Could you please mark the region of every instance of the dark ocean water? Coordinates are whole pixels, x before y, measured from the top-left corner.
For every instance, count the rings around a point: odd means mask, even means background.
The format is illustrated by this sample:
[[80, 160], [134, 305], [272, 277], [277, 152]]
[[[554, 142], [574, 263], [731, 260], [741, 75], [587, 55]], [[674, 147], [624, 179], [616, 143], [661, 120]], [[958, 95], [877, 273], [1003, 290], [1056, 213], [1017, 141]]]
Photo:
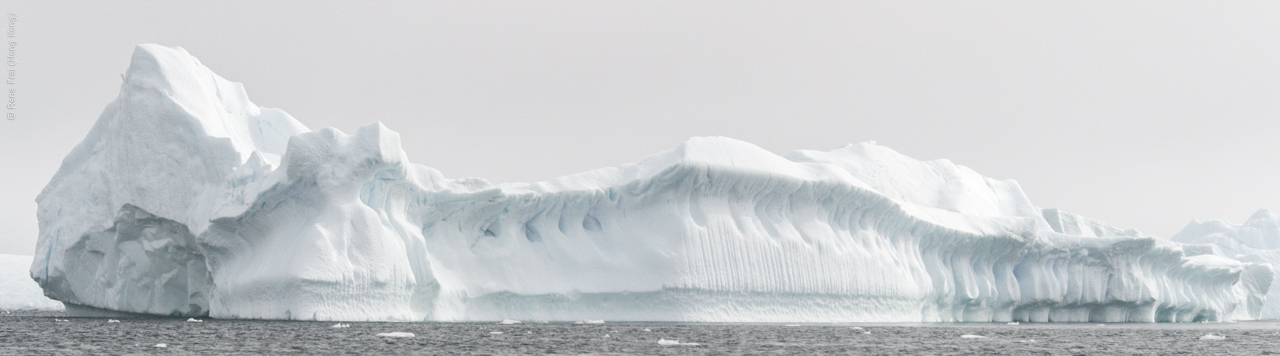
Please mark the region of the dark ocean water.
[[[533, 323], [502, 325], [495, 323], [420, 323], [352, 322], [348, 328], [333, 328], [334, 322], [214, 320], [199, 322], [165, 318], [126, 319], [68, 318], [57, 312], [0, 312], [0, 354], [26, 355], [111, 354], [603, 354], [707, 354], [730, 355], [755, 354], [980, 355], [1252, 355], [1280, 354], [1280, 322], [1173, 324], [1057, 324], [788, 324], [696, 323], [607, 323], [603, 324]], [[416, 335], [411, 338], [386, 338], [377, 333], [408, 332]], [[699, 345], [660, 345], [659, 339], [678, 340]], [[1200, 340], [1209, 333], [1227, 337], [1223, 340]], [[987, 338], [962, 338], [961, 335], [979, 335]]]

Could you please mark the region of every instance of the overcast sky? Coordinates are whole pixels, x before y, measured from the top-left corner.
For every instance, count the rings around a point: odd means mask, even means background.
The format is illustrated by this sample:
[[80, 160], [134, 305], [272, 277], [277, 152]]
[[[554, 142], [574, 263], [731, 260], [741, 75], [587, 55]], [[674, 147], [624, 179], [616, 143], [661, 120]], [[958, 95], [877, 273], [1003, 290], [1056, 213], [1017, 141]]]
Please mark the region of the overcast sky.
[[117, 92], [134, 46], [144, 42], [183, 47], [224, 78], [243, 83], [255, 104], [283, 109], [313, 129], [335, 127], [346, 132], [378, 120], [400, 133], [411, 161], [440, 169], [448, 177], [480, 177], [496, 182], [537, 181], [596, 168], [635, 162], [696, 136], [722, 135], [748, 141], [780, 154], [799, 149], [828, 150], [869, 139], [918, 159], [948, 159], [996, 179], [1016, 179], [1036, 206], [1056, 207], [1167, 238], [1193, 219], [1226, 219], [1239, 223], [1260, 207], [1280, 208], [1280, 2], [1069, 1], [808, 2], [566, 1], [544, 2], [382, 2], [318, 6], [310, 2], [126, 2], [70, 4], [46, 1], [6, 1], [0, 11], [15, 14], [16, 65], [16, 120], [0, 123], [0, 253], [31, 255], [38, 233], [34, 199]]

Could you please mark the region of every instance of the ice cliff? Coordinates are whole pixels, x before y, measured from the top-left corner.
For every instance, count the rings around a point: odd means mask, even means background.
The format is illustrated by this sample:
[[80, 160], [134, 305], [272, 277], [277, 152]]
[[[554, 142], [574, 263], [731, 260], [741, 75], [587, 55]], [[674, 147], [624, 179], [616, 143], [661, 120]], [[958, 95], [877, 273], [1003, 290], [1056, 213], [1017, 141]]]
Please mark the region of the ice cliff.
[[921, 162], [869, 142], [829, 151], [800, 151], [780, 156], [745, 142], [716, 137], [696, 138], [635, 164], [586, 172], [538, 183], [494, 184], [478, 179], [447, 179], [435, 169], [410, 163], [400, 146], [399, 134], [376, 122], [349, 135], [330, 128], [313, 132], [282, 111], [254, 106], [240, 85], [218, 77], [182, 49], [143, 44], [136, 49], [120, 94], [38, 197], [40, 236], [30, 273], [49, 297], [66, 302], [70, 311], [101, 309], [139, 313], [245, 318], [340, 320], [499, 320], [838, 321], [1074, 321], [1135, 322], [1257, 319], [1274, 274], [1270, 266], [1206, 254], [1189, 256], [1179, 244], [1057, 210], [1035, 208], [1015, 182], [994, 180], [944, 160]]

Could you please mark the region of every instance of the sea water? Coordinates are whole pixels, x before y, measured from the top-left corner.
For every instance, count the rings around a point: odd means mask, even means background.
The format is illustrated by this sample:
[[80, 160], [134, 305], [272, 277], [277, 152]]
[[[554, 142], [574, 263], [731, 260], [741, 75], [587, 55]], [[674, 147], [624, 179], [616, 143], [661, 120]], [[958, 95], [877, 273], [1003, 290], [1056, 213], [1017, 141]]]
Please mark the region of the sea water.
[[317, 354], [344, 353], [373, 354], [825, 354], [1044, 355], [1155, 354], [1168, 355], [1257, 354], [1280, 353], [1280, 322], [1261, 322], [1169, 324], [1024, 323], [1013, 326], [1005, 323], [811, 324], [576, 322], [542, 322], [531, 320], [516, 322], [340, 322], [232, 320], [173, 318], [70, 318], [59, 312], [0, 312], [0, 354], [142, 354], [159, 353], [200, 354]]

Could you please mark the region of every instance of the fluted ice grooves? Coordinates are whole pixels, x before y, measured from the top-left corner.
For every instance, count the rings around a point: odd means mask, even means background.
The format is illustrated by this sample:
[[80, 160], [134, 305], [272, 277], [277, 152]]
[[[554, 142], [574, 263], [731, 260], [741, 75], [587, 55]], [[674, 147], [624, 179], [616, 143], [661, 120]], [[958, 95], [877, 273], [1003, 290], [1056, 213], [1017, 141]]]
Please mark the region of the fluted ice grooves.
[[330, 128], [313, 133], [282, 111], [253, 106], [239, 85], [219, 78], [181, 49], [144, 44], [137, 49], [122, 91], [38, 199], [41, 235], [31, 273], [50, 297], [79, 306], [139, 313], [246, 318], [340, 320], [503, 320], [828, 321], [1008, 321], [1177, 322], [1255, 319], [1272, 280], [1272, 267], [1212, 255], [1186, 256], [1181, 245], [1057, 210], [1034, 208], [1015, 181], [996, 181], [944, 160], [920, 162], [870, 142], [827, 152], [799, 151], [782, 157], [745, 142], [724, 138], [698, 138], [639, 163], [562, 177], [547, 182], [494, 185], [479, 179], [450, 180], [431, 168], [411, 164], [400, 147], [400, 135], [377, 123], [363, 127], [351, 136]]

